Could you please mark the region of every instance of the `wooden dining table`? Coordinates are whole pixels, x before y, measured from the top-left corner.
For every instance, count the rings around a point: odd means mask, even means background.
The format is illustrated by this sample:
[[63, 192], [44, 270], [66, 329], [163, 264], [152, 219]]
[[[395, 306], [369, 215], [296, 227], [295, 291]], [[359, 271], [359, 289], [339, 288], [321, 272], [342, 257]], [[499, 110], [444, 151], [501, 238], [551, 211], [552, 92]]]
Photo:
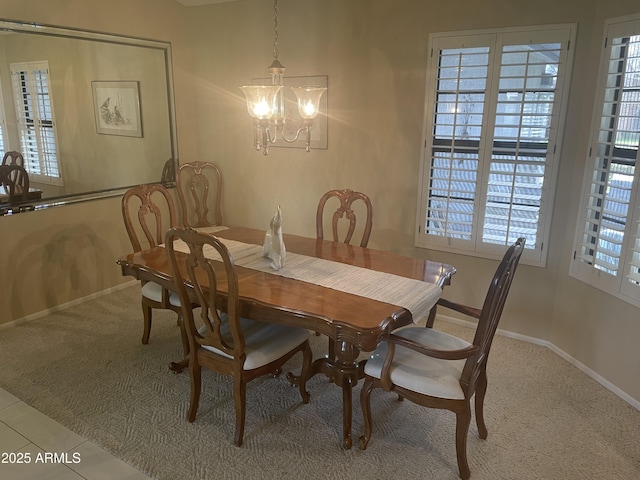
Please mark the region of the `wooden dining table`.
[[[352, 390], [363, 376], [364, 361], [359, 361], [359, 353], [373, 351], [388, 331], [411, 324], [418, 319], [404, 306], [352, 293], [352, 288], [337, 289], [286, 276], [279, 272], [243, 267], [236, 262], [239, 285], [241, 316], [249, 318], [304, 328], [326, 335], [334, 342], [335, 359], [325, 355], [314, 360], [309, 377], [322, 373], [343, 390], [343, 448], [352, 448]], [[283, 234], [287, 255], [301, 255], [384, 273], [390, 282], [399, 277], [415, 280], [418, 290], [423, 283], [425, 291], [433, 291], [436, 284], [438, 292], [449, 283], [456, 270], [452, 265], [399, 255], [394, 253], [290, 234]], [[164, 247], [159, 246], [124, 256], [118, 260], [123, 275], [146, 281], [157, 282], [169, 289], [175, 290], [169, 262]], [[265, 231], [242, 227], [214, 228], [213, 234], [220, 239], [252, 245], [263, 245]], [[429, 309], [432, 313], [439, 294], [432, 298]], [[225, 282], [221, 282], [220, 290], [226, 288]], [[186, 255], [178, 251], [176, 255]], [[227, 292], [219, 291], [222, 296]]]

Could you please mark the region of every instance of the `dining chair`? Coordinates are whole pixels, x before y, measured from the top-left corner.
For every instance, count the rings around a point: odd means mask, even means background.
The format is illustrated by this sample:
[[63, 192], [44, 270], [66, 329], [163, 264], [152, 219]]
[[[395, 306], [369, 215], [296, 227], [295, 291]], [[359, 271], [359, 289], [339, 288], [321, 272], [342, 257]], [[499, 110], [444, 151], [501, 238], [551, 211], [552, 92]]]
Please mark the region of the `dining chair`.
[[183, 164], [178, 168], [177, 183], [178, 195], [181, 211], [181, 224], [186, 227], [205, 227], [222, 225], [222, 212], [221, 208], [222, 190], [222, 176], [218, 167], [210, 162], [195, 161]]
[[424, 407], [450, 410], [456, 414], [456, 451], [460, 477], [465, 480], [471, 477], [467, 459], [467, 437], [471, 419], [471, 400], [475, 393], [475, 407], [476, 421], [480, 438], [486, 439], [488, 434], [484, 419], [484, 400], [487, 387], [487, 360], [491, 346], [513, 278], [525, 245], [525, 238], [519, 238], [506, 252], [495, 273], [488, 289], [482, 309], [467, 306], [443, 299], [438, 300], [440, 305], [476, 319], [477, 326], [472, 343], [431, 328], [417, 327], [401, 328], [387, 334], [367, 361], [364, 368], [365, 378], [360, 397], [364, 419], [365, 433], [360, 439], [360, 448], [365, 450], [371, 437], [372, 423], [370, 396], [373, 389], [381, 388]]
[[[363, 222], [363, 232], [360, 243], [360, 247], [367, 247], [371, 233], [373, 221], [373, 208], [371, 200], [366, 194], [348, 189], [335, 189], [327, 192], [320, 198], [317, 208], [316, 215], [316, 230], [318, 239], [324, 239], [325, 208], [329, 209], [326, 204], [332, 199], [339, 199], [339, 205], [331, 217], [332, 236], [334, 242], [339, 242], [341, 237], [340, 233], [346, 228], [343, 243], [350, 244], [357, 225], [357, 216], [352, 207], [355, 202], [360, 201], [364, 204], [365, 212], [365, 218]], [[335, 359], [335, 344], [333, 340], [329, 339], [328, 358]], [[345, 219], [348, 223], [347, 227], [341, 229], [338, 227], [347, 222], [340, 222], [341, 219]], [[319, 335], [318, 331], [315, 335]]]
[[6, 195], [7, 196], [6, 203], [12, 204], [27, 200], [29, 191], [29, 176], [23, 166], [11, 163], [13, 164], [0, 165], [0, 186]]
[[[165, 233], [172, 227], [176, 226], [176, 215], [174, 203], [170, 193], [165, 187], [159, 184], [144, 184], [128, 189], [122, 197], [122, 213], [126, 229], [133, 248], [134, 252], [157, 246], [163, 243]], [[175, 311], [178, 316], [177, 322], [180, 328], [183, 351], [186, 359], [189, 347], [183, 320], [181, 304], [179, 296], [153, 281], [143, 282], [141, 286], [143, 318], [144, 322], [142, 344], [148, 344], [152, 325], [152, 309], [162, 309]], [[181, 369], [177, 364], [172, 364], [172, 368], [177, 371]]]
[[15, 164], [24, 167], [24, 160], [23, 156], [20, 152], [14, 151], [8, 151], [4, 154], [1, 165], [11, 165]]
[[352, 205], [359, 200], [363, 202], [366, 210], [362, 237], [360, 243], [360, 247], [366, 247], [368, 243], [371, 233], [373, 221], [373, 210], [372, 203], [368, 196], [363, 193], [345, 189], [340, 190], [336, 189], [327, 192], [320, 198], [317, 209], [316, 216], [316, 224], [317, 238], [324, 239], [324, 211], [328, 201], [333, 198], [337, 198], [340, 202], [332, 217], [332, 222], [331, 220], [333, 241], [338, 242], [340, 237], [340, 219], [348, 220], [348, 226], [344, 235], [343, 243], [350, 244], [356, 228], [357, 220], [356, 214], [352, 208]]
[[[364, 204], [365, 214], [364, 225], [360, 242], [360, 247], [366, 247], [369, 243], [369, 239], [373, 225], [373, 205], [370, 198], [362, 192], [355, 192], [348, 188], [340, 190], [330, 190], [321, 197], [316, 212], [316, 237], [324, 240], [324, 231], [325, 209], [330, 210], [326, 203], [336, 198], [340, 203], [331, 217], [331, 231], [334, 242], [339, 242], [341, 237], [340, 233], [344, 233], [343, 242], [349, 245], [356, 229], [357, 221], [357, 216], [351, 205], [355, 202], [360, 201]], [[335, 359], [335, 343], [329, 338], [329, 359]], [[347, 227], [342, 226], [347, 222], [340, 222], [341, 219], [348, 221]], [[315, 335], [321, 335], [317, 331]]]
[[[234, 443], [238, 446], [242, 446], [245, 423], [246, 401], [246, 384], [255, 378], [269, 374], [278, 375], [284, 364], [300, 351], [303, 357], [302, 369], [299, 378], [288, 372], [287, 377], [292, 384], [297, 384], [304, 404], [309, 402], [309, 394], [305, 389], [312, 358], [308, 330], [249, 319], [240, 317], [239, 286], [234, 261], [224, 244], [212, 235], [198, 232], [190, 228], [173, 228], [167, 233], [165, 241], [173, 277], [182, 305], [188, 339], [190, 344], [189, 367], [191, 387], [190, 404], [187, 416], [189, 422], [194, 422], [198, 408], [202, 383], [201, 372], [203, 366], [215, 372], [233, 377], [233, 392], [236, 416]], [[186, 255], [177, 255], [175, 242], [181, 240], [186, 246]], [[193, 299], [200, 307], [196, 316], [193, 309], [186, 306]]]

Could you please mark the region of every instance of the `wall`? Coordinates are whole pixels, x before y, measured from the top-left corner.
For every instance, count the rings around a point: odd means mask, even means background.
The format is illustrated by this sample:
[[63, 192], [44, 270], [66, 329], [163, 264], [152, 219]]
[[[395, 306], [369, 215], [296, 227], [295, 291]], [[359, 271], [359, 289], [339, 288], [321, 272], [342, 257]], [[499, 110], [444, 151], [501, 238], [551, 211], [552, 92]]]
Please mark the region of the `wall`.
[[[550, 342], [639, 403], [640, 385], [635, 374], [640, 368], [640, 351], [631, 343], [640, 336], [637, 309], [579, 282], [568, 275], [589, 126], [604, 18], [640, 12], [637, 2], [613, 0], [515, 2], [506, 0], [460, 1], [453, 12], [449, 3], [415, 0], [280, 0], [279, 51], [288, 75], [329, 75], [329, 149], [306, 153], [302, 150], [272, 148], [268, 158], [253, 150], [250, 125], [239, 86], [264, 75], [273, 55], [272, 3], [264, 0], [246, 0], [184, 9], [171, 0], [159, 1], [144, 0], [103, 3], [77, 0], [40, 2], [0, 0], [2, 15], [8, 18], [29, 18], [67, 26], [79, 26], [172, 41], [181, 162], [198, 159], [217, 162], [224, 175], [224, 211], [226, 223], [264, 228], [280, 203], [286, 232], [313, 235], [316, 202], [327, 189], [347, 187], [365, 192], [373, 199], [375, 212], [371, 246], [451, 263], [459, 269], [445, 296], [478, 306], [497, 262], [413, 248], [421, 141], [428, 36], [431, 32], [540, 24], [579, 23], [566, 129], [546, 268], [521, 266], [500, 327], [506, 330]], [[85, 237], [103, 240], [104, 259], [115, 257], [128, 247], [115, 199], [89, 204], [26, 215], [19, 223], [39, 222], [41, 236], [48, 236], [46, 223], [54, 223], [49, 240], [40, 242], [52, 249], [61, 231], [77, 229], [78, 219], [85, 225]], [[104, 284], [76, 291], [77, 296], [123, 281], [105, 259]], [[19, 239], [8, 245], [4, 235], [0, 242], [0, 252], [18, 252]], [[44, 293], [32, 288], [33, 312], [42, 306]], [[27, 282], [10, 271], [8, 280], [23, 286]], [[64, 265], [62, 252], [53, 251], [59, 257], [48, 266]], [[2, 254], [0, 269], [9, 264]], [[116, 15], [121, 7], [127, 15]]]
[[[123, 278], [115, 262], [117, 258], [129, 252], [131, 248], [121, 217], [119, 197], [0, 218], [0, 269], [3, 273], [0, 301], [4, 308], [0, 314], [0, 324], [28, 317], [116, 286], [131, 279]], [[193, 131], [189, 113], [192, 109], [189, 84], [190, 54], [182, 40], [183, 24], [180, 20], [184, 7], [172, 0], [135, 1], [119, 0], [104, 2], [77, 0], [52, 0], [45, 2], [34, 0], [0, 0], [0, 17], [10, 20], [19, 20], [169, 41], [176, 56], [173, 67], [176, 102], [177, 123], [185, 128], [179, 140], [185, 143], [179, 151], [189, 154]]]

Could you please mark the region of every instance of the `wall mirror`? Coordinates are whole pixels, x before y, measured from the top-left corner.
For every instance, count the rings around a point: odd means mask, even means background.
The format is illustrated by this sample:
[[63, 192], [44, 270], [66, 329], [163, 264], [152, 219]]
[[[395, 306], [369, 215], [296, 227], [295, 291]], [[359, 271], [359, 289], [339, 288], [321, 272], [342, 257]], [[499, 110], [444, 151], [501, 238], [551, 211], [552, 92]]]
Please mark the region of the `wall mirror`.
[[15, 199], [13, 207], [7, 207], [6, 194], [0, 190], [0, 204], [4, 213], [38, 209], [91, 199], [118, 195], [131, 185], [160, 182], [173, 184], [178, 161], [170, 43], [166, 42], [8, 20], [0, 20], [0, 159], [6, 152], [17, 151], [23, 155], [32, 193], [26, 198]]

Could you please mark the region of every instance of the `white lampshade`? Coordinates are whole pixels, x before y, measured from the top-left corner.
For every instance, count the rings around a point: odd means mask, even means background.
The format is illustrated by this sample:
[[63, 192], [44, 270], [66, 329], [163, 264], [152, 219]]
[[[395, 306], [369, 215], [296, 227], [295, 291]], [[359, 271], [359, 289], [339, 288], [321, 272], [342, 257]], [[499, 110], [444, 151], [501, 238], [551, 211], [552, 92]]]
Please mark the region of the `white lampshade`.
[[310, 120], [315, 119], [319, 112], [319, 103], [323, 93], [328, 89], [325, 87], [291, 87], [297, 98], [298, 110], [302, 119]]
[[248, 112], [252, 117], [260, 119], [270, 119], [276, 111], [277, 105], [277, 95], [282, 86], [276, 85], [251, 85], [240, 87], [244, 93], [246, 98]]

